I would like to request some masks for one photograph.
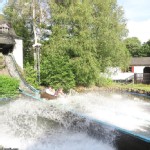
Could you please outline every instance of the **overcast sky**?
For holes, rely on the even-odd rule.
[[[127,26],[129,30],[129,37],[138,37],[141,42],[145,42],[149,40],[150,38],[150,0],[118,0],[118,4],[122,6],[123,6],[125,14],[125,18],[127,19]]]

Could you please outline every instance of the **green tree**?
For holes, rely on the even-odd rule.
[[[123,37],[127,36],[126,22],[125,18],[123,16],[123,11],[121,7],[117,6],[116,0],[105,0],[107,1],[99,0],[95,0],[93,1],[94,11],[93,15],[94,17],[94,36],[96,43],[96,50],[97,59],[101,62],[102,70],[104,70],[109,66],[124,66],[129,59],[129,55],[127,50],[125,46],[122,41],[123,41]]]
[[[21,0],[15,0],[17,1],[8,0],[7,4],[3,11],[4,14],[6,19],[10,22],[15,30],[16,34],[22,38],[23,40],[24,57],[26,61],[26,62],[23,63],[30,62],[30,64],[33,60],[33,52],[35,52],[32,47],[33,44],[35,44],[41,39],[45,36],[45,30],[42,28],[46,28],[45,24],[47,16],[48,16],[48,12],[46,8],[47,2],[46,0],[42,1],[38,0],[25,0],[27,1]]]
[[[139,53],[139,56],[148,57],[150,57],[150,40],[146,41],[148,42],[143,43],[141,49]]]
[[[51,29],[51,34],[48,40],[43,42],[41,57],[42,62],[41,67],[41,80],[44,85],[52,84],[55,87],[59,86],[58,81],[60,82],[62,87],[64,84],[60,80],[64,72],[69,74],[69,78],[74,81],[76,85],[82,85],[87,86],[96,84],[98,82],[101,71],[105,71],[106,68],[110,66],[124,66],[128,63],[129,54],[123,42],[123,37],[127,34],[125,18],[124,20],[123,16],[123,12],[121,8],[117,6],[116,0],[92,0],[94,1],[88,0],[84,1],[78,0],[51,0],[49,3],[50,19],[46,21],[46,25]],[[37,18],[31,17],[32,11],[25,6],[21,11],[16,12],[21,18],[25,20],[25,26],[28,30],[33,36],[33,30],[35,34],[35,27],[31,31],[28,29],[32,29],[32,26],[36,26],[40,21],[38,15],[42,13],[38,13]],[[71,87],[75,84],[66,78],[65,83],[66,87]],[[14,15],[15,10],[13,5],[13,11],[8,16]],[[50,73],[54,70],[56,70],[55,75]],[[20,1],[20,5],[21,7],[23,1]],[[64,67],[59,67],[64,63]],[[18,9],[17,3],[14,4]],[[30,0],[27,0],[28,5]],[[52,63],[60,64],[55,66],[56,65]],[[56,66],[62,69],[55,68]],[[44,25],[39,24],[40,27]],[[38,1],[35,0],[35,2],[40,2]],[[40,11],[40,7],[36,6],[38,7]],[[58,59],[55,57],[57,55]],[[65,59],[66,65],[64,62]],[[60,63],[62,60],[62,64]]]
[[[128,38],[124,40],[126,47],[129,51],[132,57],[137,57],[142,55],[140,55],[141,49],[141,44],[140,40],[136,37],[130,37],[132,38]]]
[[[17,3],[9,1],[4,9],[4,15],[6,19],[10,22],[14,29],[16,34],[21,38],[22,38],[23,42],[23,49],[24,59],[26,62],[24,62],[25,64],[28,61],[29,61],[33,60],[32,51],[32,42],[31,42],[33,37],[32,35],[32,31],[30,27],[32,27],[28,23],[29,21],[30,23],[29,17],[28,17],[30,13],[29,12],[26,7],[26,12],[25,14],[23,10],[25,9],[25,8],[22,3]],[[27,27],[27,23],[28,24],[28,25]],[[21,8],[23,9],[20,9]]]
[[[96,80],[99,76],[100,66],[95,56],[94,52],[96,52],[94,39],[92,37],[92,26],[93,20],[92,13],[93,9],[89,1],[83,3],[79,1],[71,3],[67,6],[65,4],[65,6],[59,3],[55,3],[55,1],[51,1],[50,5],[51,7],[52,18],[51,19],[53,23],[52,28],[52,34],[50,38],[49,42],[46,43],[44,48],[47,52],[49,46],[50,53],[56,52],[63,56],[69,56],[70,62],[72,66],[72,70],[75,75],[76,86],[77,85],[91,85],[92,82],[94,85]]]
[[[66,92],[69,89],[74,87],[75,85],[74,75],[71,69],[71,64],[70,66],[68,57],[66,57],[53,53],[49,53],[47,54],[45,53],[42,58],[43,60],[41,64],[41,81],[42,85],[49,86],[49,85],[56,89],[60,88],[61,86]]]

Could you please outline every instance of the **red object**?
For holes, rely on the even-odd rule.
[[[132,66],[132,73],[134,73],[134,66]]]

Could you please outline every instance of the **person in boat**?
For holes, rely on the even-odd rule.
[[[63,88],[59,88],[55,93],[55,96],[62,97],[66,96],[67,95],[63,92]]]
[[[51,95],[54,95],[55,97],[55,89],[51,88],[53,87],[49,87],[47,88],[46,88],[45,92]]]
[[[41,98],[43,98],[48,100],[52,100],[57,98],[57,96],[55,96],[55,89],[54,89],[51,87],[47,87],[46,89],[41,92],[40,97]]]

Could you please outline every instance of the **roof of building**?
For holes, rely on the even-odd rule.
[[[17,39],[18,38],[16,34],[15,33],[14,29],[12,28],[10,23],[9,23],[5,20],[0,20],[0,48],[2,48],[4,44],[5,45],[15,45],[15,39]]]
[[[10,36],[17,38],[18,37],[15,32],[10,23],[7,22],[9,21],[4,20],[0,20],[0,27],[4,27],[10,30],[9,31],[9,32],[8,36],[12,35]]]
[[[132,59],[131,57],[131,61],[130,65],[133,66],[150,66],[150,57],[133,57]]]
[[[5,24],[0,24],[1,29],[2,27],[5,28],[9,29],[9,26],[8,25],[4,23]]]

